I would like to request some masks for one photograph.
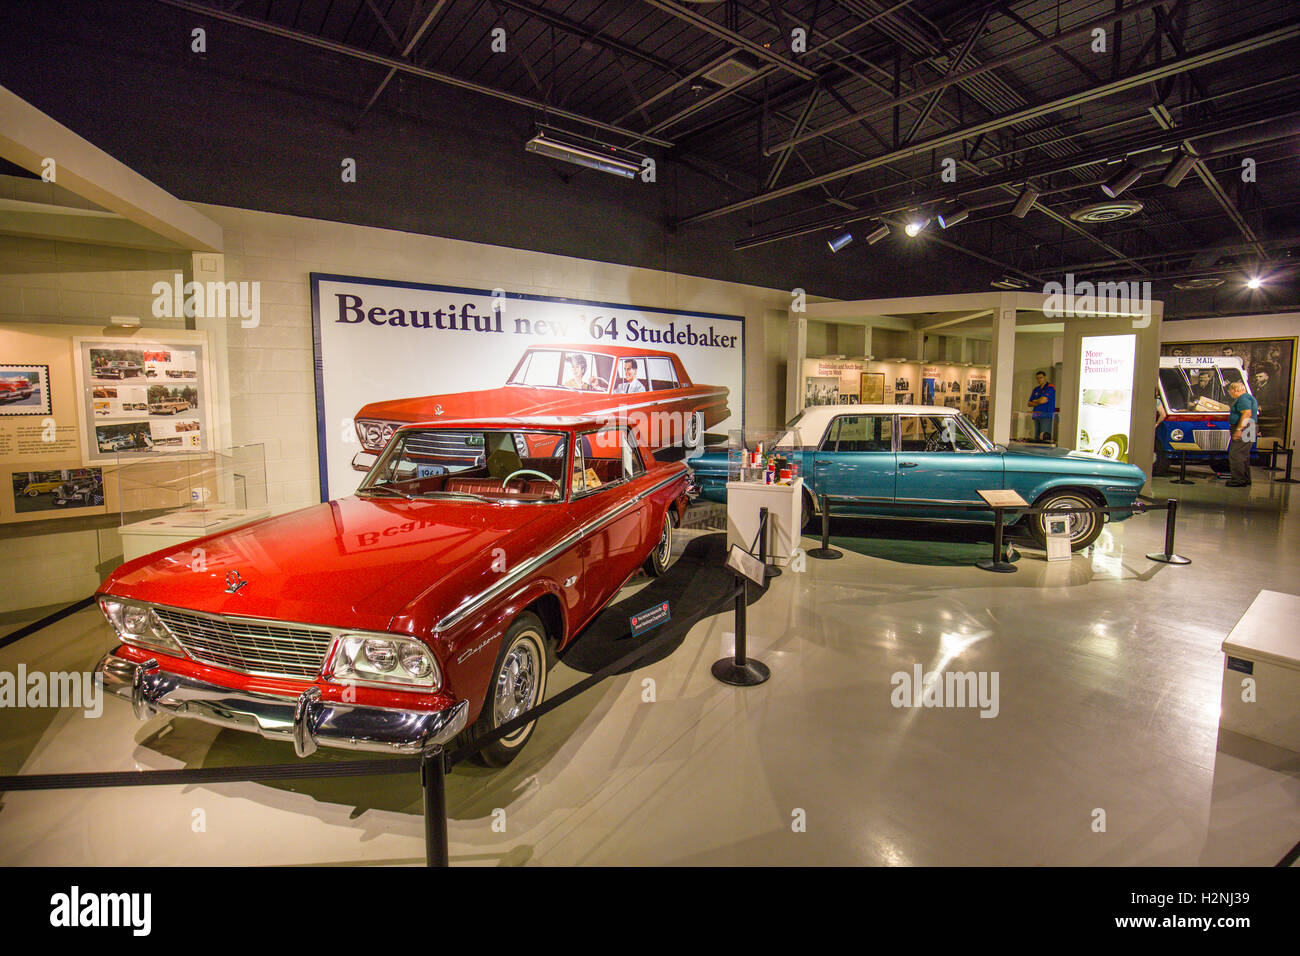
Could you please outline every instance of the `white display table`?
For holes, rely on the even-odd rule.
[[[1300,753],[1300,636],[1295,623],[1300,617],[1300,596],[1263,589],[1221,645],[1225,654],[1220,727]],[[1243,680],[1254,679],[1254,702],[1243,700]]]
[[[759,513],[761,508],[767,508],[769,513],[768,523],[767,554],[769,562],[779,565],[787,565],[800,540],[802,520],[802,478],[795,478],[790,485],[767,485],[755,482],[727,481],[728,546],[735,543],[746,550],[755,542],[759,526]],[[756,546],[753,554],[759,554]]]
[[[222,531],[268,516],[269,509],[188,509],[125,525],[120,530],[123,546],[123,562],[179,543]]]

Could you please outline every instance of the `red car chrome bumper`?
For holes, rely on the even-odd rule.
[[[320,746],[387,753],[416,754],[433,745],[447,743],[465,727],[468,703],[465,699],[442,711],[417,711],[323,701],[314,687],[294,697],[224,687],[161,669],[155,660],[140,664],[109,652],[96,667],[106,691],[131,702],[137,717],[145,721],[161,710],[224,727],[255,733],[267,739],[293,741],[298,756],[308,756]]]

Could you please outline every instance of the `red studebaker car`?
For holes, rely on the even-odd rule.
[[[627,419],[638,429],[646,442],[654,448],[678,445],[698,447],[706,430],[729,417],[727,387],[693,384],[675,353],[632,347],[589,345],[553,345],[527,349],[504,387],[376,402],[365,405],[354,417],[356,431],[363,450],[353,458],[353,468],[367,472],[396,429],[406,423],[489,415],[569,415]],[[448,432],[446,445],[437,452],[446,463],[474,462],[476,451],[465,444],[464,437]]]
[[[591,419],[473,419],[399,429],[355,494],[153,553],[118,567],[96,594],[121,643],[98,665],[107,691],[130,700],[141,720],[163,711],[292,742],[300,756],[322,746],[408,754],[457,737],[469,743],[542,701],[551,662],[639,568],[658,575],[668,566],[672,528],[686,508],[686,466],[657,462],[627,427]],[[476,435],[487,453],[482,464],[448,465],[430,454],[448,430]],[[511,761],[532,734],[532,724],[481,750],[481,760],[496,767]],[[546,457],[530,457],[528,450],[546,442],[553,450]]]
[[[26,378],[1,378],[0,383],[0,402],[7,402],[26,399],[32,395],[33,389],[31,381]]]

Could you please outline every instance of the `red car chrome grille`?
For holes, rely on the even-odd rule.
[[[156,605],[155,612],[190,656],[198,661],[226,669],[256,675],[312,679],[318,674],[333,637],[330,631],[301,625],[239,618],[201,615]]]

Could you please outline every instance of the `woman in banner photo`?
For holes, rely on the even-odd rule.
[[[1056,410],[1056,395],[1055,388],[1048,381],[1046,373],[1040,369],[1035,376],[1037,384],[1032,391],[1027,405],[1031,408],[1035,435],[1035,440],[1051,442],[1053,436],[1053,423]]]

